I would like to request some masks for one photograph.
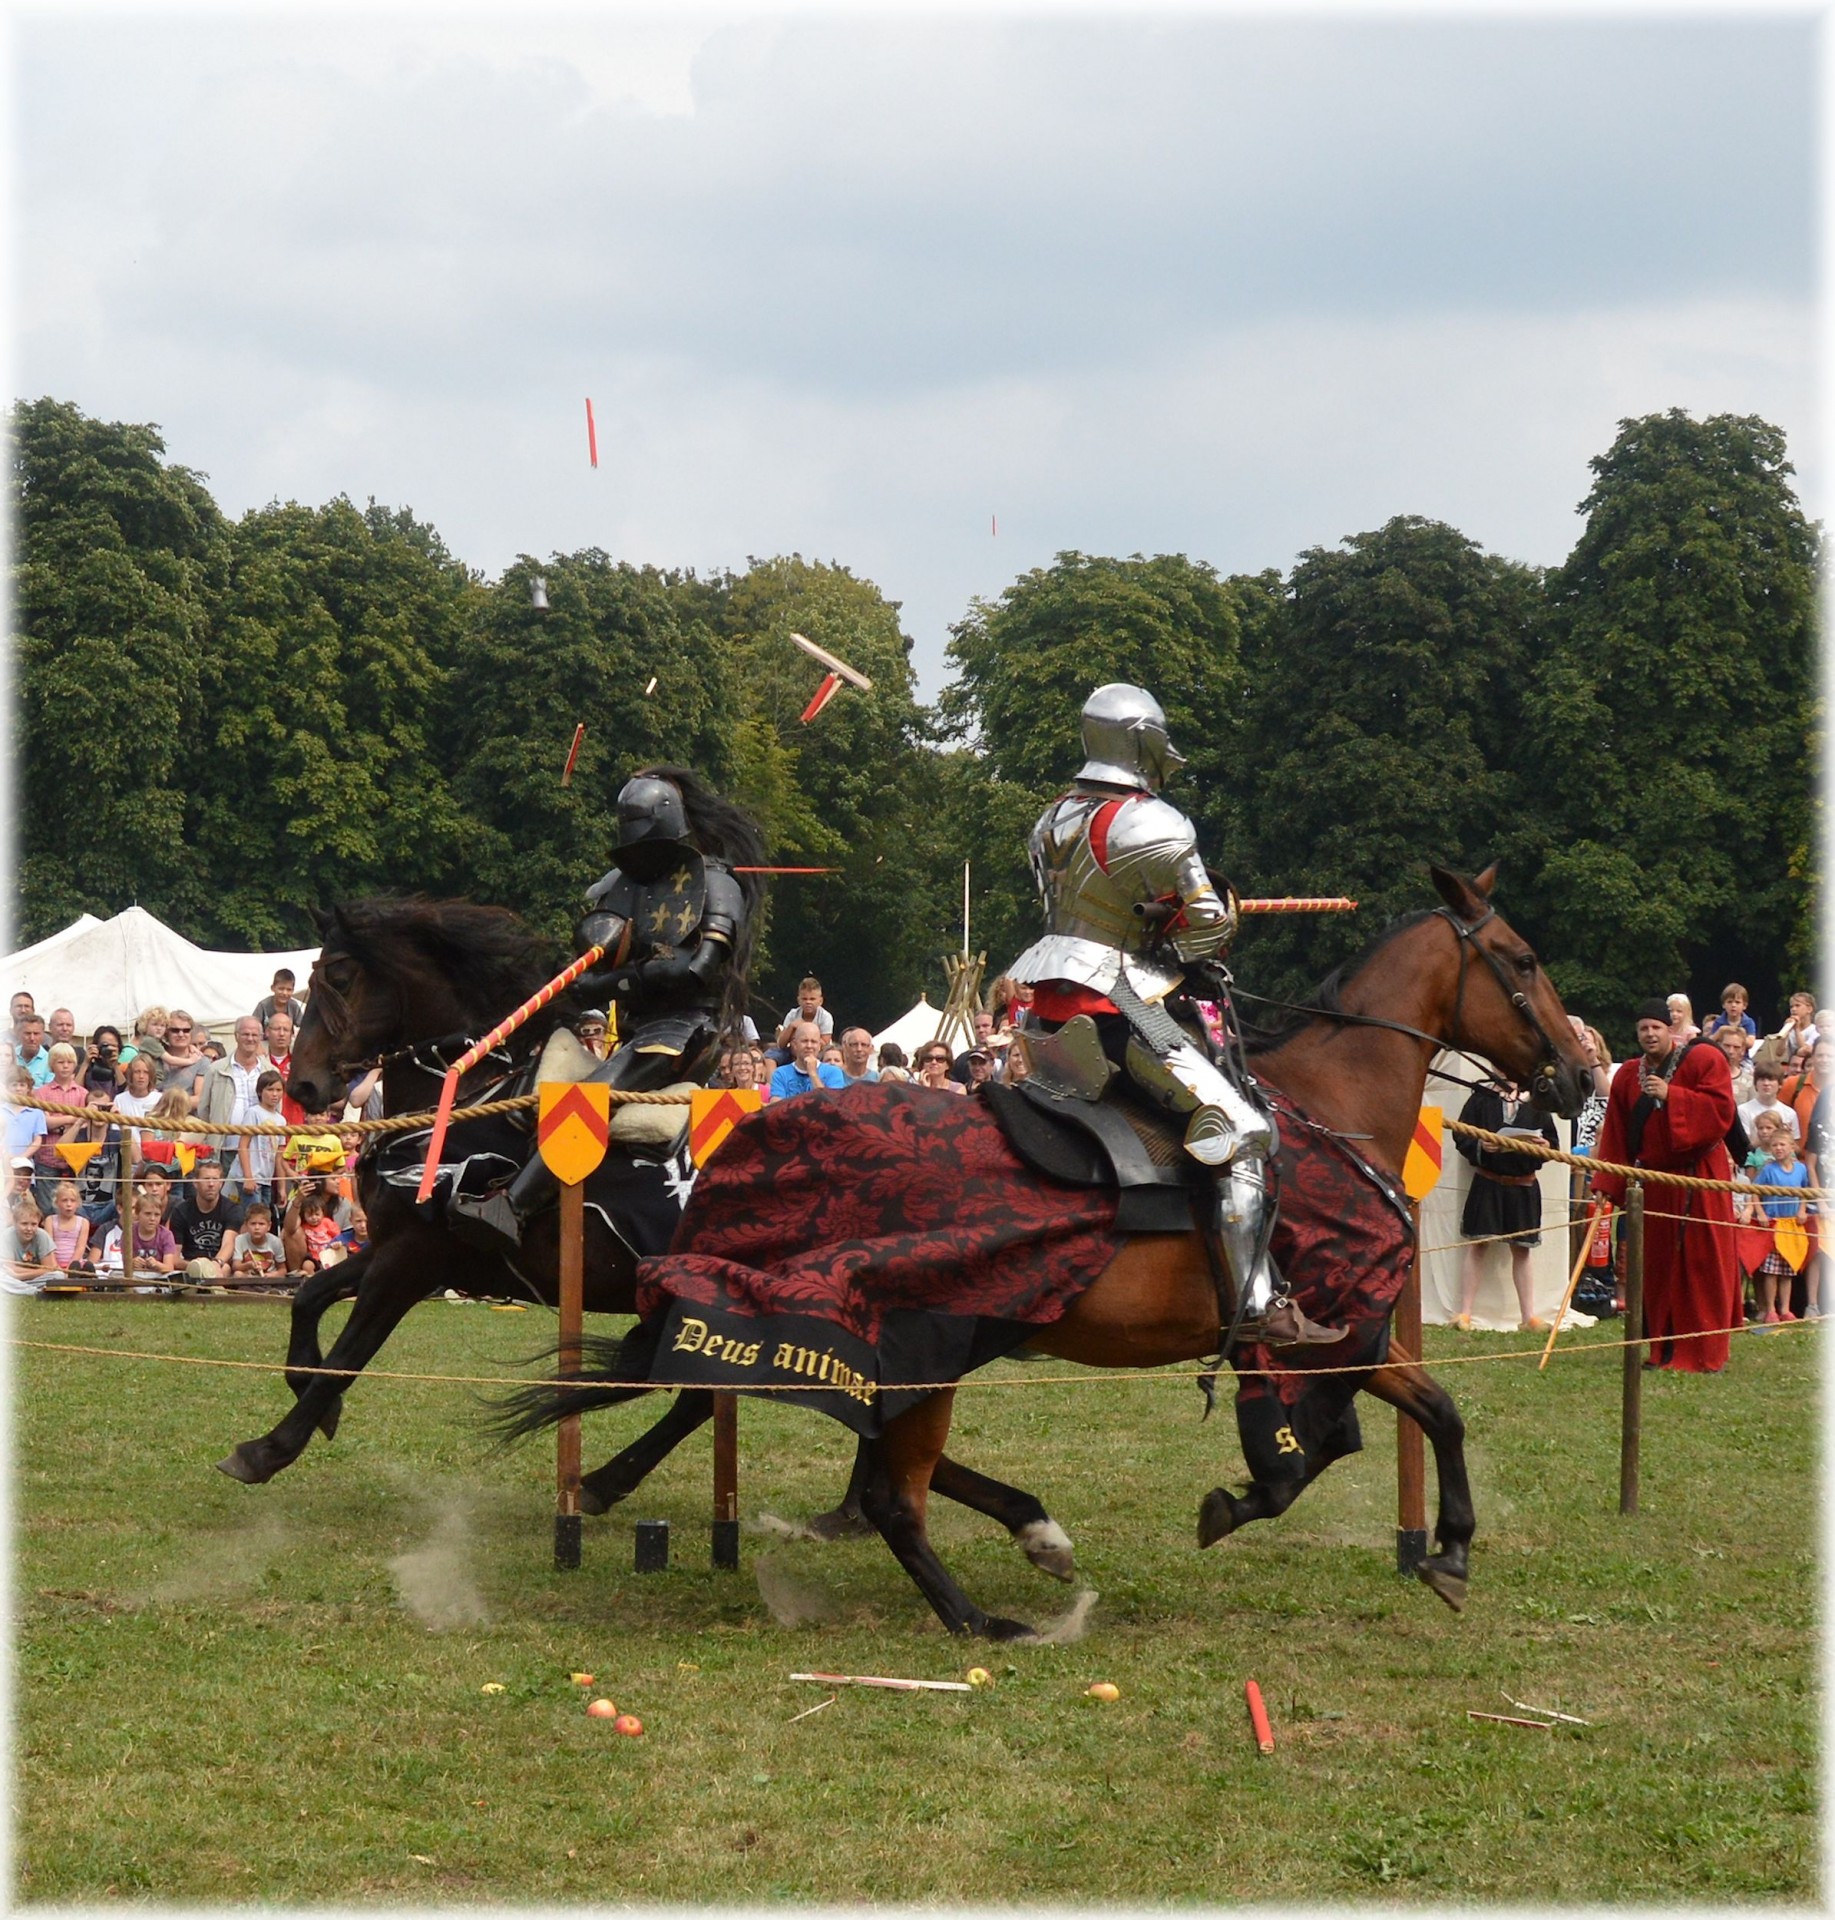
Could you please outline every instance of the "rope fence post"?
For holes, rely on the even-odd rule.
[[[122,1238],[123,1285],[131,1289],[135,1281],[134,1246],[134,1196],[132,1146],[135,1130],[123,1124],[120,1130],[120,1162],[117,1184],[116,1206],[117,1222]]]
[[[1412,1575],[1427,1558],[1428,1541],[1426,1524],[1424,1435],[1420,1426],[1407,1412],[1397,1409],[1397,1500],[1396,1563],[1398,1575]],[[1396,1341],[1418,1359],[1422,1346],[1421,1264],[1422,1202],[1411,1202],[1415,1253],[1395,1306],[1393,1324]]]
[[[583,1326],[584,1184],[578,1181],[561,1183],[558,1309],[558,1373],[566,1378],[580,1371]],[[554,1526],[554,1560],[557,1570],[578,1570],[582,1560],[582,1520],[580,1502],[581,1450],[580,1415],[574,1412],[558,1422],[556,1445],[556,1512]]]
[[[1638,1513],[1641,1439],[1641,1390],[1644,1355],[1644,1196],[1642,1183],[1634,1180],[1628,1184],[1625,1214],[1626,1273],[1625,1336],[1622,1387],[1619,1512],[1623,1517]]]
[[[735,1571],[739,1565],[739,1537],[737,1427],[738,1394],[717,1390],[713,1395],[713,1513],[711,1558],[714,1569]]]

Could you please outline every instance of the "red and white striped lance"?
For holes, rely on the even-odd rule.
[[[446,1133],[454,1104],[460,1078],[604,956],[604,945],[594,945],[527,1000],[462,1055],[445,1074],[417,1198],[423,1202],[431,1197]]]
[[[1308,897],[1288,896],[1242,899],[1238,901],[1239,912],[1244,915],[1256,915],[1286,913],[1355,911],[1358,906],[1358,901],[1345,897]]]

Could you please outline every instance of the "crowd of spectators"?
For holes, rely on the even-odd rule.
[[[351,1084],[341,1113],[306,1113],[285,1092],[294,1035],[305,1011],[292,975],[281,969],[258,1005],[236,1021],[226,1046],[182,1008],[145,1007],[127,1035],[107,1022],[81,1038],[68,1008],[41,1015],[29,993],[13,995],[9,1034],[0,1038],[13,1242],[0,1251],[0,1269],[14,1288],[32,1289],[54,1276],[120,1273],[125,1227],[136,1271],[201,1280],[268,1282],[336,1262],[365,1239],[354,1173],[359,1136],[339,1129],[381,1110],[377,1073]],[[1835,1014],[1799,991],[1776,1028],[1760,1031],[1744,987],[1729,984],[1715,1013],[1698,1025],[1687,995],[1669,995],[1670,1028],[1679,1047],[1701,1040],[1725,1054],[1746,1142],[1740,1173],[1776,1191],[1736,1199],[1750,1289],[1747,1314],[1764,1325],[1821,1313],[1818,1208],[1798,1190],[1819,1185],[1832,1120],[1826,1086],[1835,1073]],[[1026,1075],[1026,1052],[1013,1041],[1027,1019],[1031,990],[1005,977],[995,981],[965,1047],[929,1039],[908,1052],[858,1024],[838,1024],[818,978],[807,976],[768,1040],[748,1018],[740,1042],[721,1054],[710,1085],[755,1090],[765,1101],[888,1081],[959,1097],[990,1081],[1012,1084]],[[1525,1324],[1534,1324],[1526,1260],[1541,1223],[1532,1161],[1473,1152],[1485,1240],[1508,1247]],[[1593,1067],[1593,1087],[1566,1143],[1578,1155],[1593,1152],[1618,1064],[1598,1029],[1575,1017],[1575,1034]],[[1606,1315],[1622,1307],[1622,1273],[1609,1210],[1592,1235],[1577,1308]],[[1477,1123],[1508,1131],[1541,1131],[1514,1088],[1501,1083],[1483,1094]],[[292,1140],[186,1132],[191,1118],[214,1122],[280,1121],[321,1130]],[[588,1050],[604,1055],[617,1033],[603,1011],[589,1010],[573,1028]],[[1801,1221],[1811,1250],[1796,1266],[1784,1257],[1776,1228],[1785,1219]],[[1471,1248],[1462,1280],[1468,1314],[1483,1255]]]
[[[1731,982],[1721,992],[1719,1009],[1698,1024],[1688,994],[1667,995],[1670,1039],[1678,1051],[1698,1042],[1718,1048],[1727,1061],[1737,1115],[1735,1178],[1780,1189],[1776,1195],[1736,1195],[1737,1264],[1744,1279],[1743,1313],[1751,1324],[1778,1326],[1801,1317],[1819,1318],[1822,1278],[1829,1255],[1821,1247],[1818,1203],[1794,1197],[1797,1189],[1819,1186],[1835,1118],[1826,1090],[1835,1073],[1835,1009],[1818,1009],[1810,992],[1794,992],[1777,1027],[1760,1030],[1745,986]],[[1500,1197],[1488,1187],[1499,1178],[1486,1167],[1504,1157],[1479,1152],[1461,1139],[1458,1147],[1475,1165],[1474,1194],[1483,1187],[1491,1208],[1468,1206],[1466,1233],[1487,1232],[1510,1250],[1525,1326],[1540,1325],[1529,1303],[1526,1256],[1540,1228],[1540,1201],[1533,1186],[1512,1197],[1521,1231],[1506,1236],[1491,1218]],[[1608,1204],[1591,1233],[1575,1308],[1597,1317],[1623,1311],[1622,1224]],[[1583,1156],[1595,1152],[1613,1080],[1622,1072],[1639,1073],[1638,1059],[1615,1062],[1600,1030],[1571,1015],[1577,1039],[1593,1067],[1593,1090],[1571,1124],[1570,1151]],[[1515,1097],[1518,1090],[1501,1085],[1470,1101],[1461,1119],[1497,1131],[1496,1118],[1475,1111]],[[1484,1249],[1468,1246],[1462,1322],[1467,1325]],[[1796,1263],[1781,1249],[1778,1224],[1795,1219],[1804,1229]],[[1572,1186],[1576,1213],[1589,1204],[1585,1179],[1577,1175]],[[1521,1180],[1533,1163],[1518,1155],[1503,1177]]]
[[[349,1256],[368,1236],[354,1173],[361,1138],[350,1123],[380,1113],[380,1075],[372,1071],[351,1085],[340,1113],[308,1113],[283,1093],[294,1033],[304,1011],[291,971],[280,969],[256,1009],[237,1020],[227,1049],[183,1008],[147,1007],[135,1018],[130,1039],[106,1022],[82,1039],[65,1007],[41,1017],[29,992],[12,995],[9,1032],[0,1039],[0,1071],[5,1073],[11,1245],[0,1246],[0,1278],[11,1291],[34,1291],[53,1279],[102,1280],[123,1276],[130,1256],[135,1274],[218,1284],[286,1282]],[[293,1137],[207,1135],[187,1128],[196,1119],[217,1122],[283,1121],[322,1130]]]

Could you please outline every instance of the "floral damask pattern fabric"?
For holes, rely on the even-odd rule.
[[[750,1315],[797,1313],[824,1318],[877,1345],[886,1315],[904,1309],[1049,1325],[1098,1277],[1120,1249],[1114,1189],[1071,1188],[1033,1173],[1016,1157],[983,1104],[896,1084],[813,1091],[766,1107],[736,1128],[699,1176],[691,1204],[669,1254],[639,1267],[638,1310],[646,1317],[673,1298]]]

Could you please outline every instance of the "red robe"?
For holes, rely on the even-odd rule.
[[[1682,1371],[1720,1371],[1729,1357],[1729,1334],[1674,1342],[1672,1336],[1740,1326],[1741,1283],[1735,1255],[1733,1195],[1652,1183],[1646,1185],[1644,1320],[1655,1364]],[[1649,1115],[1635,1162],[1628,1149],[1630,1115],[1641,1094],[1642,1055],[1632,1056],[1613,1077],[1606,1114],[1594,1151],[1597,1159],[1724,1181],[1734,1177],[1723,1137],[1737,1114],[1729,1066],[1719,1047],[1692,1046],[1669,1082],[1668,1099]],[[1621,1176],[1596,1171],[1592,1191],[1616,1202],[1623,1201],[1626,1183]]]

